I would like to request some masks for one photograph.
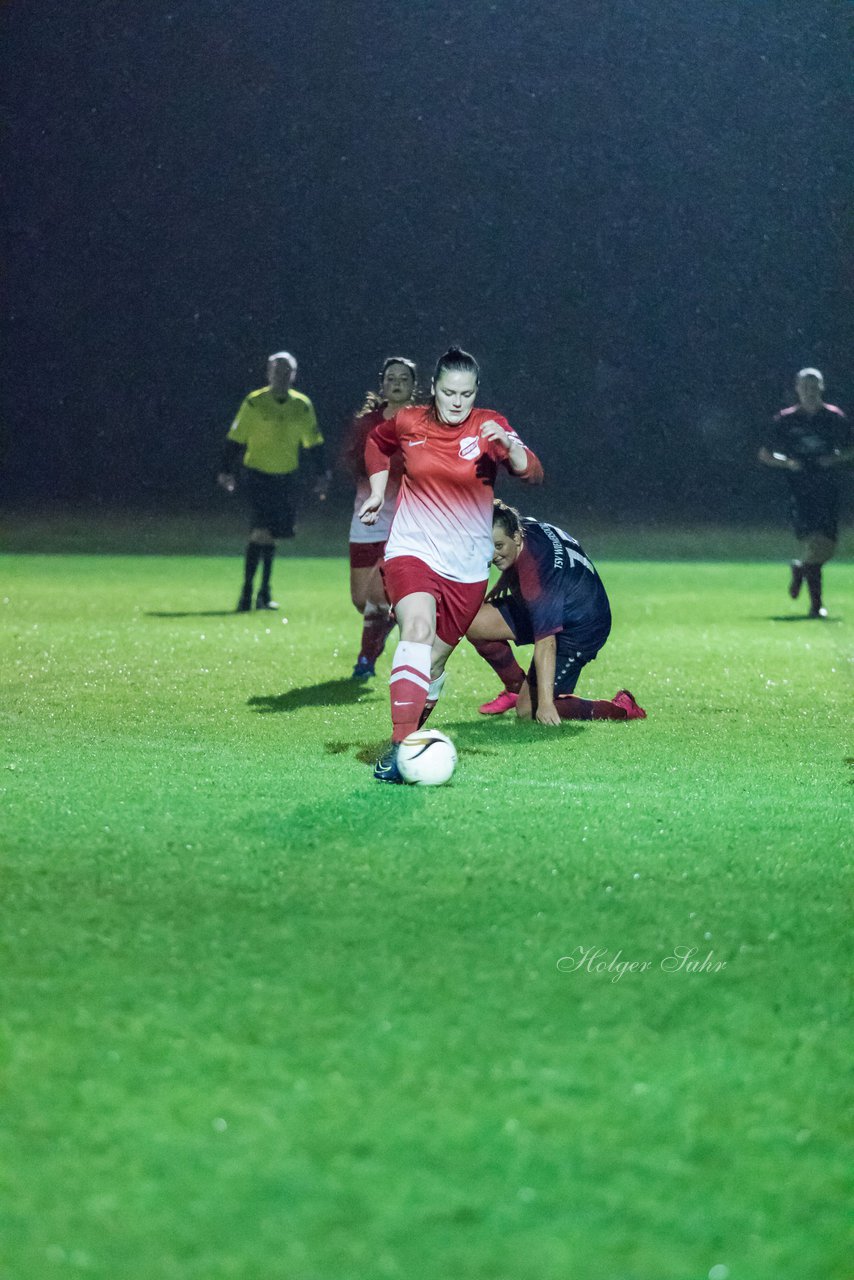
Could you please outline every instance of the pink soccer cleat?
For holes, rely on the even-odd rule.
[[[633,695],[627,690],[621,690],[613,697],[612,701],[615,705],[625,710],[627,719],[644,719],[647,715],[646,711],[638,705]]]
[[[518,694],[505,689],[494,699],[481,705],[478,709],[481,714],[488,715],[499,715],[515,708],[518,698]]]

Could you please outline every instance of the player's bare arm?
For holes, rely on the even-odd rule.
[[[794,471],[799,471],[803,469],[801,462],[781,452],[773,451],[763,447],[759,451],[758,457],[761,463],[772,467],[786,469]]]
[[[826,468],[831,468],[845,465],[854,461],[854,447],[850,447],[843,449],[836,449],[832,453],[819,457],[817,461],[819,466]]]
[[[369,478],[371,493],[359,510],[358,517],[363,524],[370,525],[376,523],[377,518],[384,501],[389,474],[389,470],[383,470],[372,474]]]
[[[551,726],[560,725],[561,721],[555,706],[553,694],[555,679],[556,657],[556,640],[553,634],[535,642],[534,651],[534,665],[537,677],[537,709],[534,717],[538,723]]]

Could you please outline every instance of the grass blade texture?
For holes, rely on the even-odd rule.
[[[848,1274],[843,1204],[850,1189],[841,1123],[847,1105],[846,860],[852,849],[851,725],[854,567],[836,562],[827,571],[830,620],[815,622],[785,596],[786,567],[747,562],[601,561],[615,616],[612,640],[581,678],[580,695],[607,697],[627,686],[649,712],[646,722],[565,724],[555,731],[476,713],[499,686],[467,644],[451,658],[446,691],[431,722],[455,739],[461,762],[450,786],[426,788],[375,785],[369,765],[388,737],[388,650],[367,686],[349,680],[360,632],[341,558],[285,559],[276,568],[280,613],[234,614],[240,561],[213,557],[34,555],[0,559],[3,913],[0,1275],[17,1280],[81,1274],[111,1280],[574,1280],[843,1280]]]

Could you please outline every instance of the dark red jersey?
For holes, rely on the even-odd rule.
[[[365,465],[365,447],[368,436],[373,428],[384,421],[383,410],[385,406],[381,405],[353,418],[350,424],[341,455],[343,462],[358,480],[367,479],[368,474]],[[391,457],[389,482],[387,496],[393,485],[396,493],[403,472],[402,457],[398,454]]]

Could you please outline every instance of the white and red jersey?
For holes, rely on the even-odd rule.
[[[463,423],[449,426],[438,419],[432,405],[402,408],[395,416],[378,424],[370,431],[365,448],[365,467],[369,476],[389,467],[389,458],[398,450],[402,452],[404,470],[399,497],[385,551],[386,561],[401,556],[416,556],[448,580],[467,583],[487,580],[493,552],[492,527],[494,487],[498,466],[507,466],[508,448],[481,435],[481,426],[491,420],[503,428],[513,440],[522,443],[505,418],[489,409],[474,408]],[[528,456],[526,469],[518,477],[534,484],[543,481],[542,467],[533,452],[523,445]]]
[[[386,405],[382,404],[352,420],[342,459],[356,477],[356,489],[348,541],[359,544],[385,542],[388,536],[396,504],[403,467],[399,457],[392,459],[384,503],[374,525],[366,525],[359,520],[358,514],[363,504],[370,495],[370,487],[364,460],[366,440],[373,427],[386,420],[383,412]]]

